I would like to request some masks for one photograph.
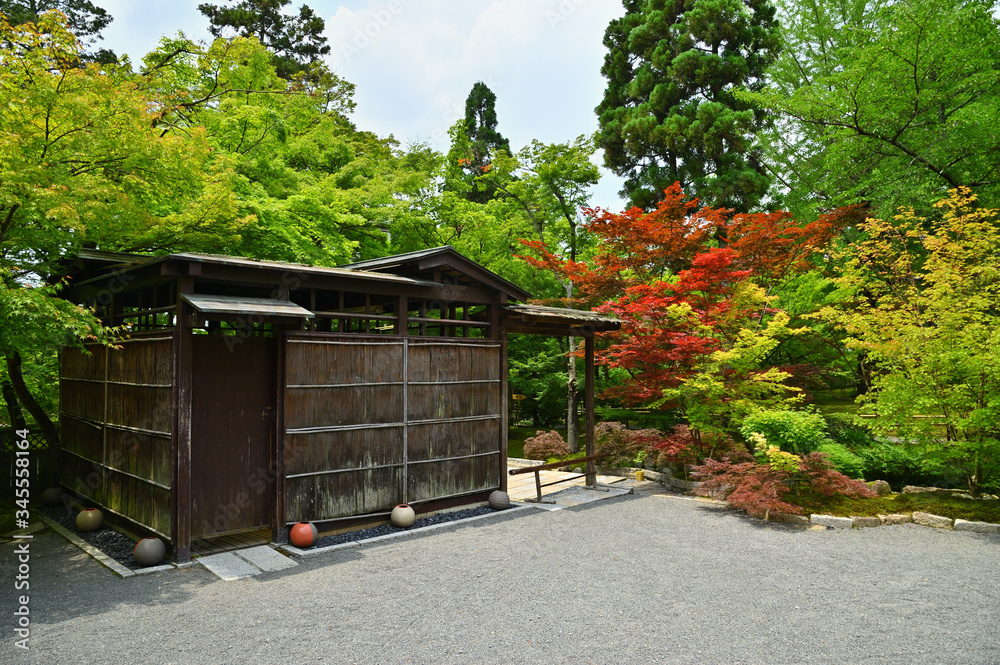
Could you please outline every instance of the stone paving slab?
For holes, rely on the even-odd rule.
[[[583,486],[571,486],[558,491],[543,495],[545,503],[526,502],[525,505],[549,511],[558,510],[633,493],[633,487],[622,487],[599,485],[595,488]]]
[[[259,574],[263,570],[230,552],[225,552],[217,554],[198,558],[198,562],[211,572],[222,579],[228,581],[234,580]]]
[[[255,566],[265,572],[281,570],[297,566],[298,565],[295,561],[272,548],[266,545],[261,545],[254,547],[235,551],[234,554]]]

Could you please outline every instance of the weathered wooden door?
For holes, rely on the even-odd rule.
[[[276,380],[275,340],[271,338],[229,338],[212,335],[195,335],[193,339],[192,450],[192,538],[207,537],[269,526],[273,491],[272,459],[274,431]]]

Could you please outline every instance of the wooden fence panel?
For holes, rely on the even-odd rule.
[[[361,515],[384,514],[400,501],[427,501],[490,490],[500,486],[501,414],[500,345],[490,340],[427,340],[411,338],[360,338],[356,336],[291,336],[286,351],[285,458],[286,522],[331,520]]]
[[[167,537],[170,533],[170,487],[172,480],[171,438],[172,424],[173,341],[168,337],[137,337],[120,343],[118,348],[88,347],[89,354],[79,349],[64,349],[61,358],[61,450],[58,473],[62,484],[106,508]]]

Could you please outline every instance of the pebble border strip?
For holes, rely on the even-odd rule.
[[[176,568],[175,564],[171,563],[135,570],[130,569],[108,556],[67,529],[57,522],[48,517],[43,515],[42,519],[45,525],[61,535],[88,554],[121,578],[126,578],[149,574]]]
[[[318,548],[305,550],[290,544],[284,544],[276,545],[276,548],[295,557],[303,558],[352,547],[417,536],[426,532],[447,527],[466,524],[472,522],[521,511],[533,506],[512,501],[509,508],[502,510],[457,520],[429,525],[415,529],[391,533],[380,536],[326,546]]]

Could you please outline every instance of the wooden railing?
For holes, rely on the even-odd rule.
[[[578,463],[584,463],[593,461],[607,456],[607,452],[573,459],[527,467],[512,469],[507,472],[510,476],[528,473],[534,473],[537,497],[534,502],[542,502],[542,497],[541,488],[578,479],[582,477],[586,477],[586,473],[571,476],[554,481],[542,484],[540,481],[539,471],[555,469]]]

